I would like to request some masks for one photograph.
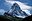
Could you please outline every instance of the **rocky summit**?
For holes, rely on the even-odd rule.
[[[22,11],[17,3],[14,3],[10,10],[6,12],[5,13],[4,15],[12,16],[16,17],[15,16],[20,18],[24,18],[28,16],[24,11]]]

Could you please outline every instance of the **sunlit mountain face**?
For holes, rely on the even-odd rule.
[[[0,12],[2,12],[3,9],[3,13],[10,10],[11,13],[11,8],[15,2],[16,3],[17,3],[22,11],[24,11],[28,16],[32,14],[32,2],[31,4],[32,1],[30,0],[0,0]],[[18,10],[18,7],[16,7],[16,10]],[[0,15],[4,15],[1,13],[0,13]],[[19,16],[20,18],[20,13]],[[13,8],[14,8],[14,7],[13,6]],[[17,14],[17,16],[18,16],[18,15]],[[24,15],[24,17],[25,17],[25,16]]]

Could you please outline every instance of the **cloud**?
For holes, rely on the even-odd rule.
[[[7,2],[11,4],[16,3],[13,1],[4,0]]]
[[[0,15],[3,15],[5,12],[5,10],[1,9],[0,10]]]

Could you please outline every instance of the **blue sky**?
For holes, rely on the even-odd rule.
[[[6,0],[0,0],[0,10],[5,10],[2,12],[7,11],[10,9],[11,6],[12,5],[6,2],[4,1]],[[17,0],[19,1],[26,4],[27,5],[28,5],[32,7],[32,0]],[[32,10],[30,10],[31,15],[32,14]],[[0,13],[0,15],[1,15],[1,14]]]
[[[4,9],[5,11],[9,10],[9,7],[5,1],[1,0],[0,3],[0,9]]]

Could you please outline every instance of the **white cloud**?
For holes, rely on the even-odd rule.
[[[0,15],[3,15],[5,12],[5,10],[1,9],[0,10]]]

